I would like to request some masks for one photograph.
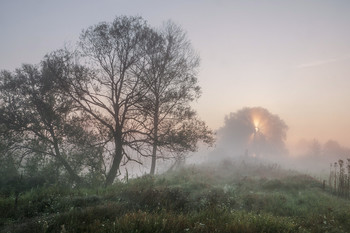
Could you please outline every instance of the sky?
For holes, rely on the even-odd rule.
[[[332,0],[285,1],[261,0],[252,1],[216,0],[179,0],[175,1],[159,0],[98,0],[21,0],[0,0],[0,69],[13,70],[25,63],[38,64],[45,54],[68,45],[75,45],[82,30],[103,21],[111,22],[117,15],[140,15],[156,28],[169,19],[182,26],[201,58],[201,64],[198,76],[199,83],[202,88],[202,97],[193,105],[200,117],[213,129],[218,129],[223,125],[225,116],[242,108],[260,106],[279,116],[289,127],[286,143],[293,144],[302,139],[317,139],[324,142],[330,139],[336,140],[346,146],[350,145],[350,1]]]

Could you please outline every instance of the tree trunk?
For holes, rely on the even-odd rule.
[[[157,157],[156,158],[157,148],[157,144],[155,141],[153,145],[152,156],[152,160],[150,174],[153,175],[155,174],[156,161]]]
[[[58,141],[54,133],[52,127],[50,130],[51,137],[52,135],[54,149],[55,151],[55,156],[59,161],[65,168],[73,181],[77,182],[77,183],[79,186],[82,182],[81,178],[79,177],[66,160],[66,159],[63,158],[60,152],[58,144]]]
[[[54,142],[54,146],[56,157],[59,161],[65,168],[73,181],[77,182],[78,185],[82,183],[82,181],[81,179],[75,172],[66,160],[61,156],[58,146],[56,142]]]
[[[118,171],[123,155],[122,145],[121,140],[119,140],[117,139],[115,143],[115,153],[113,159],[112,165],[109,172],[108,172],[106,180],[106,186],[112,185],[114,181]]]
[[[156,111],[155,112],[153,126],[154,131],[153,140],[152,158],[150,174],[153,175],[155,174],[156,161],[157,157],[158,138],[158,134],[159,118],[158,114],[159,112],[159,103],[157,98],[155,108]]]

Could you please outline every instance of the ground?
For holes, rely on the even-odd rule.
[[[42,187],[23,193],[19,196],[17,206],[13,195],[3,195],[0,200],[0,232],[157,232],[350,232],[350,200],[335,196],[327,187],[323,190],[322,183],[310,176],[287,170],[280,169],[277,165],[265,165],[227,160],[215,165],[188,166],[178,170],[155,176],[146,176],[131,180],[127,183],[118,182],[107,188],[70,188],[58,186],[50,186]]]

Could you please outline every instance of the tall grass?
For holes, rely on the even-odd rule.
[[[339,160],[333,164],[332,163],[330,164],[329,185],[332,192],[337,195],[346,198],[350,199],[350,159],[347,159],[346,165],[342,159]]]
[[[322,190],[322,184],[318,181],[309,176],[290,171],[285,171],[276,166],[270,166],[259,164],[252,164],[232,162],[221,166],[207,166],[201,167],[193,166],[155,176],[146,176],[135,179],[129,179],[128,183],[117,183],[107,188],[69,189],[57,186],[35,189],[22,194],[18,200],[18,207],[14,209],[13,196],[0,198],[0,232],[346,232],[350,227],[349,202]]]

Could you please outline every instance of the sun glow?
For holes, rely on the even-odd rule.
[[[258,134],[259,136],[262,132],[261,131],[261,119],[256,115],[252,115],[251,118],[251,122],[253,131],[252,132],[249,138],[249,142],[252,143],[256,140],[257,140]]]
[[[255,131],[254,133],[256,133],[260,132],[260,123],[261,121],[259,117],[255,116],[253,116],[252,119],[252,121]]]

